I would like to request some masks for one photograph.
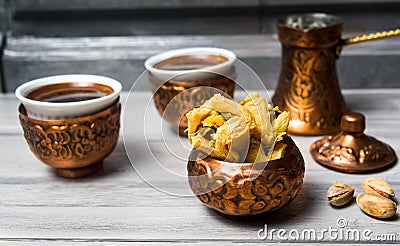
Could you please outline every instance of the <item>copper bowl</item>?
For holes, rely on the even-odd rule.
[[[305,166],[303,158],[299,150],[291,138],[287,136],[284,140],[287,145],[286,154],[283,158],[265,163],[231,163],[214,159],[205,155],[197,149],[193,149],[191,153],[187,168],[189,177],[189,183],[192,190],[199,200],[207,206],[220,212],[227,215],[240,216],[245,216],[254,215],[277,210],[283,207],[296,196],[302,185],[305,170]]]
[[[176,128],[180,135],[187,135],[184,131],[186,130],[188,125],[185,113],[195,107],[198,107],[215,94],[220,93],[225,94],[225,96],[233,98],[235,87],[235,83],[232,79],[236,77],[236,73],[234,68],[232,68],[228,76],[218,75],[203,81],[179,81],[170,80],[165,82],[160,80],[149,72],[150,87],[153,93],[154,102],[158,112],[164,119],[174,127]]]
[[[97,113],[86,116],[61,120],[47,120],[37,119],[29,117],[22,103],[19,107],[19,118],[24,132],[24,136],[31,150],[39,160],[55,169],[57,175],[68,178],[76,178],[90,175],[102,168],[102,160],[108,156],[113,150],[117,143],[119,134],[121,106],[118,99],[113,105]]]

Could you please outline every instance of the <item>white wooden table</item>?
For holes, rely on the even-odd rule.
[[[347,241],[320,232],[330,228],[345,232],[370,230],[367,236],[372,239],[383,236],[387,238],[393,236],[396,242],[400,243],[400,216],[387,220],[376,220],[362,213],[355,203],[340,209],[331,208],[325,197],[325,192],[334,180],[352,184],[356,189],[356,195],[362,192],[361,181],[367,176],[379,176],[391,183],[396,192],[400,195],[400,168],[399,163],[388,170],[375,174],[351,175],[329,170],[317,164],[311,157],[308,151],[310,144],[320,137],[309,137],[293,136],[306,161],[306,172],[302,189],[293,201],[277,212],[245,221],[226,218],[202,205],[190,192],[184,177],[163,174],[164,170],[184,175],[186,171],[186,162],[181,158],[189,153],[189,146],[186,140],[177,138],[176,134],[163,124],[151,103],[147,105],[151,95],[147,92],[137,92],[127,100],[120,140],[115,150],[104,162],[104,169],[92,177],[70,180],[55,176],[52,169],[34,158],[23,138],[22,130],[18,122],[17,107],[18,103],[13,94],[0,95],[0,245],[57,245],[61,244],[92,245],[153,244],[157,245],[198,244],[259,243],[315,243],[337,244]],[[345,90],[343,93],[350,108],[367,115],[367,133],[391,145],[396,151],[400,151],[400,89],[371,89],[367,90]],[[279,238],[276,231],[272,239],[260,240],[257,234],[266,224],[269,231],[283,229],[291,233],[292,239]],[[303,233],[305,229],[317,231],[318,239],[304,237],[293,240],[296,231]],[[392,238],[385,241],[372,242],[361,235],[360,241],[350,237],[348,243],[393,243]],[[338,224],[338,220],[348,222],[342,228]],[[120,101],[125,102],[127,97],[126,92]],[[145,177],[146,183],[139,175]],[[135,168],[131,164],[127,152]]]

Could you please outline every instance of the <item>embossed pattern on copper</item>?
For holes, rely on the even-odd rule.
[[[315,142],[311,145],[310,150],[311,154],[316,161],[325,166],[343,172],[354,173],[371,172],[381,170],[393,163],[396,159],[396,155],[393,149],[388,145],[372,137],[365,135],[363,132],[365,128],[365,117],[359,113],[350,113],[343,116],[341,124],[342,131],[335,135],[326,136],[322,139]]]
[[[71,178],[80,177],[91,174],[103,166],[100,162],[110,154],[117,144],[119,134],[121,105],[118,101],[108,108],[98,113],[89,116],[60,120],[41,120],[32,118],[27,115],[24,106],[21,104],[19,108],[19,116],[20,122],[24,131],[24,136],[31,150],[37,158],[46,164],[55,168],[58,175]]]
[[[191,109],[199,106],[214,95],[214,94],[222,92],[233,99],[235,87],[235,83],[233,79],[236,75],[235,70],[232,69],[231,73],[227,76],[218,75],[204,81],[161,81],[150,73],[149,74],[150,86],[153,93],[154,102],[158,112],[163,118],[173,126],[178,127],[179,134],[183,135],[187,135],[184,131],[187,129],[187,120],[185,113]],[[168,107],[168,111],[166,112],[167,107]]]
[[[291,119],[289,127],[289,133],[304,135],[323,135],[330,134],[340,131],[340,121],[343,114],[349,112],[340,90],[336,70],[336,59],[340,54],[343,46],[368,41],[398,36],[400,35],[400,29],[396,29],[353,37],[346,39],[341,38],[343,21],[338,17],[321,13],[311,13],[286,16],[278,20],[277,26],[279,38],[282,45],[282,57],[281,70],[277,87],[272,99],[274,104],[291,113]]]
[[[283,207],[296,196],[302,186],[305,169],[304,161],[298,148],[290,137],[285,137],[284,141],[288,145],[286,150],[287,154],[281,159],[271,161],[266,165],[258,165],[255,163],[230,163],[214,159],[210,157],[202,158],[203,153],[197,149],[193,149],[191,153],[187,168],[189,177],[189,183],[192,190],[199,200],[207,206],[224,214],[240,216],[254,215],[276,210]],[[255,179],[250,175],[254,173],[260,174]]]
[[[278,31],[279,39],[282,44],[282,57],[281,70],[278,84],[272,99],[273,103],[278,106],[283,110],[290,112],[291,118],[289,126],[289,132],[294,134],[305,135],[323,135],[338,132],[340,129],[340,124],[341,116],[348,111],[346,104],[340,90],[337,78],[336,65],[336,55],[333,47],[340,42],[342,23],[339,19],[333,18],[331,23],[325,27],[308,30],[304,30],[291,27],[286,24],[285,19],[281,19],[278,23]]]

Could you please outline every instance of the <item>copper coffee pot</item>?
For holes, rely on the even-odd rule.
[[[345,45],[400,35],[400,29],[364,35],[347,39],[341,39],[343,21],[335,16],[318,13],[302,14],[286,16],[278,20],[277,26],[279,39],[282,44],[282,57],[281,70],[278,84],[272,99],[273,103],[282,109],[291,113],[289,132],[293,134],[306,135],[325,135],[340,131],[341,116],[348,111],[338,83],[336,68],[336,60],[339,56],[342,48]]]

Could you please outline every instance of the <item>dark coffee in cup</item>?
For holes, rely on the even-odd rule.
[[[61,103],[73,102],[89,100],[99,98],[110,94],[115,91],[109,86],[93,82],[64,82],[62,83],[52,84],[39,87],[30,92],[26,96],[27,98],[32,100],[48,102]]]
[[[203,68],[213,66],[227,61],[228,60],[225,56],[210,54],[195,54],[191,55],[186,55],[176,56],[162,61],[155,64],[154,68],[165,70],[190,70]]]

